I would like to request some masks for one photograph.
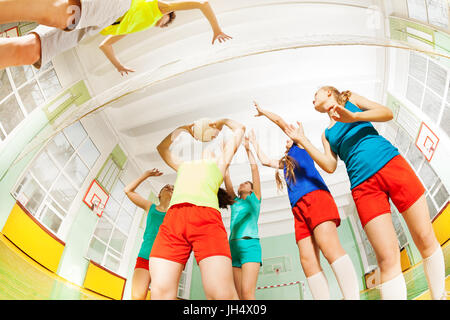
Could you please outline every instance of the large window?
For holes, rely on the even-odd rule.
[[[123,182],[119,179],[112,190],[110,197],[107,203],[102,216],[98,221],[93,235],[91,239],[87,255],[90,259],[112,271],[117,273],[124,256],[124,252],[129,236],[130,231],[136,212],[137,208],[126,196],[123,190],[125,186]]]
[[[410,59],[406,97],[410,101],[417,107],[435,123],[439,125],[450,137],[450,86],[448,74],[448,69],[439,64],[427,56],[412,52],[410,55]]]
[[[446,29],[449,27],[448,20],[448,0],[407,0],[409,17],[432,25]]]
[[[415,141],[399,126],[394,122],[391,121],[387,124],[388,128],[384,136],[397,146],[400,152],[409,163],[414,170],[424,186],[426,190],[426,197],[430,213],[430,219],[434,219],[436,216],[450,199],[449,193],[439,177],[422,154],[415,145]]]
[[[62,88],[52,64],[48,63],[38,71],[32,66],[24,66],[7,68],[0,71],[0,142],[16,128],[26,116],[39,106],[53,98]]]
[[[67,215],[74,199],[80,190],[83,183],[100,155],[99,151],[90,138],[80,122],[76,123],[66,128],[52,139],[36,157],[18,184],[13,193],[15,197],[33,216],[56,235],[59,236],[61,225]]]

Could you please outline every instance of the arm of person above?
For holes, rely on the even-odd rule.
[[[160,176],[164,174],[157,169],[153,169],[145,172],[138,178],[125,187],[124,191],[128,198],[137,206],[148,212],[152,204],[152,202],[144,198],[135,191],[138,186],[144,181],[148,178],[152,176]]]
[[[257,113],[255,116],[255,117],[259,117],[264,116],[274,123],[278,126],[280,127],[280,129],[284,131],[285,129],[288,125],[284,120],[283,118],[282,118],[278,115],[272,112],[265,110],[261,109],[257,102],[254,101],[254,104],[256,108]]]
[[[384,122],[389,121],[393,119],[393,112],[389,108],[385,106],[354,93],[352,93],[350,97],[349,101],[359,107],[363,112],[352,112],[339,105],[336,105],[331,108],[332,118],[336,121],[347,123],[357,122],[361,121],[372,122]]]
[[[245,131],[245,126],[233,120],[229,119],[222,119],[217,121],[210,124],[210,126],[222,130],[224,125],[228,126],[233,132],[233,136],[230,140],[225,143],[223,147],[223,151],[221,155],[218,159],[218,166],[221,171],[224,177],[225,173],[229,166],[242,141]]]
[[[114,52],[112,45],[120,40],[126,36],[127,35],[110,35],[105,38],[105,39],[99,46],[99,47],[103,52],[108,59],[115,67],[119,73],[123,76],[125,74],[129,75],[128,74],[128,72],[134,72],[134,70],[124,67],[121,63],[117,58]]]
[[[314,146],[305,135],[302,124],[297,121],[298,127],[296,127],[293,125],[289,125],[285,132],[294,142],[305,149],[311,157],[322,169],[328,173],[332,173],[336,170],[337,166],[337,155],[332,151],[329,143],[325,136],[325,133],[322,134],[322,141],[324,148],[324,154]]]
[[[193,137],[193,129],[194,124],[188,125],[182,126],[178,128],[173,131],[165,138],[162,141],[157,147],[158,152],[167,165],[176,171],[178,171],[178,167],[181,165],[181,160],[177,157],[170,151],[170,147],[175,139],[176,139],[181,132],[186,131]]]
[[[249,161],[252,175],[253,191],[255,195],[258,199],[259,201],[261,198],[261,185],[259,171],[258,166],[256,162],[256,160],[251,150],[250,149],[250,140],[248,136],[244,137],[244,145]]]
[[[255,149],[257,156],[260,161],[262,165],[273,168],[278,169],[282,169],[284,168],[284,164],[281,160],[269,158],[261,149],[259,144],[256,139],[256,136],[253,129],[250,132],[249,137],[249,141],[251,142]]]
[[[237,196],[234,191],[231,179],[229,174],[229,170],[227,169],[224,177],[224,181],[226,190],[228,194],[229,194],[232,199],[235,199]]]
[[[216,16],[211,7],[208,1],[177,1],[169,2],[159,1],[159,6],[163,14],[175,11],[190,10],[197,9],[201,10],[204,16],[206,17],[210,24],[214,34],[212,44],[213,44],[217,39],[220,43],[233,38],[223,33],[218,23]]]

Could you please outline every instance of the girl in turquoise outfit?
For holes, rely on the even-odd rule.
[[[236,201],[231,206],[230,235],[229,239],[232,261],[233,273],[234,281],[240,300],[254,300],[257,280],[262,260],[261,247],[258,232],[258,220],[260,211],[261,199],[261,187],[258,167],[250,147],[248,137],[244,137],[244,145],[250,164],[252,175],[252,182],[248,181],[241,183],[238,189],[238,195],[235,194],[228,170],[227,171],[224,180],[227,192]]]
[[[143,175],[128,185],[124,190],[128,198],[136,205],[148,213],[147,220],[142,243],[138,256],[133,276],[132,285],[132,300],[146,300],[148,290],[151,280],[149,269],[149,258],[152,247],[160,226],[163,221],[172,196],[173,189],[173,185],[167,185],[162,188],[159,194],[159,205],[157,205],[139,195],[135,190],[141,183],[150,177],[155,176],[160,176],[163,174],[156,169],[145,171]]]

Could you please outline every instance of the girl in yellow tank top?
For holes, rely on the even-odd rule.
[[[175,11],[200,9],[209,22],[213,31],[213,36],[212,45],[217,39],[220,43],[232,38],[222,31],[218,23],[215,15],[208,1],[176,1],[168,2],[156,0],[132,0],[130,9],[120,18],[116,22],[102,30],[100,34],[108,36],[100,45],[100,48],[122,76],[135,71],[122,65],[114,53],[112,45],[127,35],[133,33],[145,30],[155,26],[162,28],[167,27],[175,18]]]
[[[219,208],[224,208],[233,203],[233,199],[229,196],[225,190],[220,188],[226,171],[242,140],[245,130],[244,126],[230,119],[223,119],[209,125],[220,131],[226,125],[233,131],[234,137],[224,144],[222,154],[217,157],[213,154],[205,155],[202,160],[186,161],[181,161],[169,150],[172,143],[181,132],[186,131],[194,138],[193,125],[179,127],[170,134],[158,145],[157,149],[165,163],[177,172],[177,176],[172,197],[166,217],[157,236],[150,258],[150,269],[152,280],[159,283],[157,290],[152,290],[152,297],[158,299],[168,299],[176,297],[177,282],[186,262],[193,251],[199,265],[206,296],[211,299],[239,299],[234,285],[230,251],[227,234],[220,216]]]

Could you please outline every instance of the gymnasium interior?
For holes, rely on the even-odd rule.
[[[301,121],[307,136],[315,146],[322,149],[321,136],[328,124],[328,117],[315,111],[312,103],[316,90],[322,85],[332,85],[341,90],[351,90],[389,107],[395,116],[392,121],[374,124],[378,131],[398,148],[424,185],[433,228],[444,253],[447,293],[450,289],[450,58],[449,3],[445,0],[340,0],[318,1],[288,0],[210,0],[224,32],[234,38],[224,43],[211,44],[211,29],[199,11],[180,12],[168,29],[153,28],[128,36],[114,46],[119,59],[136,72],[121,76],[98,48],[104,36],[98,35],[83,40],[78,46],[59,55],[39,70],[31,66],[5,68],[0,73],[0,300],[130,300],[133,271],[145,228],[147,213],[137,207],[125,196],[124,187],[147,170],[157,168],[165,174],[147,180],[137,189],[138,193],[155,202],[160,189],[166,184],[175,182],[176,174],[161,158],[155,147],[173,130],[202,118],[232,118],[255,130],[259,142],[269,156],[278,159],[284,156],[286,136],[266,119],[256,118],[253,101],[293,122]],[[262,249],[263,263],[258,276],[256,300],[312,300],[301,265],[295,240],[293,218],[286,190],[277,191],[274,170],[260,165],[262,200],[258,225]],[[318,168],[336,201],[341,219],[338,237],[355,266],[362,300],[380,300],[379,271],[375,254],[359,221],[344,163],[340,159],[335,173],[329,174]],[[420,254],[400,213],[391,205],[409,300],[429,300],[430,296]],[[184,300],[206,300],[197,263],[191,254],[179,283],[178,298]],[[229,168],[234,187],[252,178],[244,148],[240,148]],[[201,155],[202,144],[185,134],[179,136],[183,160]],[[32,22],[0,25],[1,37],[20,36],[37,27]],[[103,211],[99,213],[85,202],[93,185],[102,190],[108,199]],[[338,284],[327,261],[320,256],[333,301],[343,299]],[[229,233],[230,211],[222,209],[223,222]]]

